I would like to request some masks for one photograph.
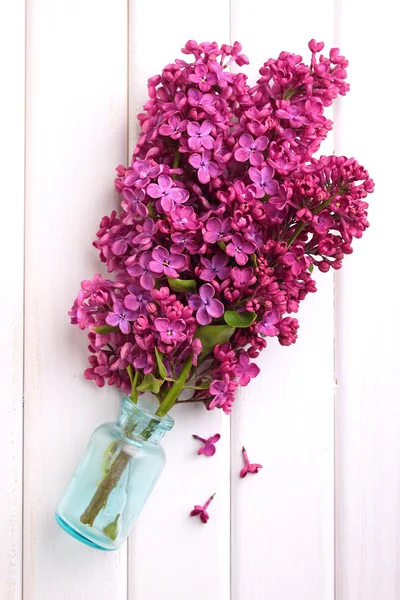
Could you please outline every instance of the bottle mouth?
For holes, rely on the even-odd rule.
[[[174,419],[168,414],[162,417],[155,414],[157,407],[140,397],[136,403],[132,402],[129,396],[125,395],[122,399],[120,407],[127,411],[130,415],[134,416],[135,414],[143,420],[157,422],[158,424],[158,428],[167,431],[171,430],[174,425]]]

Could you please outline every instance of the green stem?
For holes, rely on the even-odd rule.
[[[132,368],[130,364],[127,368],[129,376],[130,376],[132,387],[132,389],[130,397],[132,402],[137,403],[138,397],[137,387],[139,376],[139,371],[135,371],[135,376],[134,374],[133,380],[131,375],[132,373]]]
[[[180,155],[179,150],[174,153],[173,164],[172,168],[176,170],[179,166],[180,160]],[[176,174],[173,174],[172,177],[173,180],[177,179],[176,178]]]
[[[305,222],[300,222],[297,226],[295,230],[291,236],[288,241],[287,246],[290,247],[306,226],[309,223]],[[332,197],[330,197],[318,206],[312,213],[313,215],[317,215],[318,214],[328,206],[332,201]]]
[[[185,362],[179,375],[176,381],[171,387],[166,394],[159,407],[155,414],[162,417],[165,416],[172,407],[176,401],[183,389],[185,385],[186,380],[193,365],[193,358],[189,357]]]
[[[131,456],[122,449],[110,467],[109,471],[99,485],[90,502],[80,518],[82,523],[92,526],[101,509],[105,506],[112,491],[118,484],[120,479],[131,459]],[[182,391],[193,364],[191,356],[185,362],[181,372],[175,383],[171,387],[166,394],[155,414],[160,417],[164,417],[174,404]],[[143,431],[140,435],[143,440],[149,440],[159,422],[157,419],[153,419]],[[131,400],[137,402],[137,394],[136,387],[138,379],[138,371],[132,379],[132,389]]]

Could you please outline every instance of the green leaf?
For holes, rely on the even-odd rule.
[[[118,522],[120,515],[121,514],[118,514],[115,520],[111,522],[103,528],[103,531],[107,537],[113,541],[115,541],[118,535]]]
[[[221,241],[218,241],[217,244],[221,249],[221,250],[225,251],[226,250],[226,246],[225,242]]]
[[[202,343],[202,350],[200,356],[200,360],[205,357],[213,351],[215,345],[227,343],[229,341],[235,330],[234,328],[227,325],[208,325],[197,328],[195,335]]]
[[[155,351],[159,374],[164,380],[167,376],[167,373],[166,368],[163,362],[163,356],[157,348],[155,348]]]
[[[188,291],[196,292],[196,282],[193,280],[184,280],[177,278],[171,278],[167,277],[169,286],[173,291],[178,292],[190,292]]]
[[[147,391],[152,392],[156,394],[159,393],[160,389],[165,380],[157,379],[150,373],[145,375],[143,382],[136,388],[139,391],[145,392]]]
[[[165,380],[170,381],[175,381],[175,380],[169,377],[168,377],[166,368],[163,362],[164,355],[155,347],[155,351],[158,368],[160,377],[161,377]]]
[[[119,441],[113,441],[106,449],[102,460],[101,467],[104,474],[105,475],[108,473],[115,457],[115,453],[117,452],[119,445]]]
[[[106,325],[102,326],[94,327],[94,331],[99,334],[108,334],[118,332],[120,332],[120,330],[118,326],[115,326]]]
[[[247,328],[253,323],[257,316],[255,313],[247,312],[247,311],[240,313],[233,311],[226,311],[224,314],[224,319],[226,323],[232,327],[239,328]]]
[[[185,389],[204,390],[205,390],[209,389],[210,385],[210,381],[206,381],[196,386],[185,386]]]
[[[258,266],[257,260],[257,256],[256,254],[252,254],[252,259],[254,267],[257,268]]]
[[[314,268],[314,264],[310,264],[309,268],[308,266],[308,270],[311,274],[313,272]]]

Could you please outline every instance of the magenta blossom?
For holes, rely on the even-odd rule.
[[[234,383],[229,381],[229,377],[226,373],[221,380],[214,380],[211,384],[209,390],[210,393],[213,397],[211,401],[208,405],[208,409],[212,410],[213,408],[217,407],[221,408],[228,414],[229,414],[232,401],[232,395],[234,398],[235,388]]]
[[[256,377],[260,371],[259,367],[255,364],[250,362],[249,356],[245,353],[241,353],[239,360],[239,362],[235,367],[235,375],[239,377],[239,384],[242,386],[247,386],[252,378]]]
[[[281,108],[276,111],[276,116],[281,119],[288,119],[291,127],[296,128],[308,123],[309,122],[306,116],[302,112],[301,108],[297,105],[290,105],[290,102],[284,101],[280,104],[286,108]]]
[[[209,505],[213,499],[215,495],[214,493],[207,501],[203,506],[199,505],[195,505],[193,510],[190,512],[190,516],[200,516],[201,521],[205,524],[206,524],[209,519],[209,515],[206,509],[207,509]]]
[[[205,439],[194,434],[193,433],[193,438],[202,442],[203,446],[200,447],[198,451],[198,455],[204,454],[204,455],[209,457],[214,455],[216,451],[215,443],[219,441],[221,436],[217,433],[207,439]]]
[[[241,234],[236,234],[232,237],[232,241],[227,245],[226,249],[226,253],[230,256],[234,257],[237,263],[242,266],[248,261],[248,255],[255,253],[256,246],[253,242],[244,240]]]
[[[199,294],[193,294],[189,299],[188,303],[190,308],[197,311],[196,318],[200,325],[206,325],[210,323],[213,318],[219,319],[224,314],[224,306],[220,300],[214,298],[215,290],[211,284],[208,283],[203,285],[199,288]]]
[[[220,172],[220,170],[216,162],[211,160],[212,154],[210,150],[204,150],[203,154],[197,154],[199,153],[192,154],[189,158],[189,162],[194,168],[198,170],[198,178],[201,183],[205,184],[209,182],[211,178],[214,178],[218,176]]]
[[[270,311],[265,314],[263,319],[257,326],[257,330],[262,334],[268,336],[275,336],[279,334],[279,329],[275,326],[280,320],[280,315],[279,311],[275,309],[275,310]]]
[[[193,208],[188,206],[178,207],[171,211],[171,219],[173,222],[176,229],[185,231],[197,229],[200,225]]]
[[[217,276],[221,280],[226,279],[229,275],[230,271],[230,267],[227,266],[229,258],[226,254],[221,253],[217,253],[212,256],[211,260],[204,257],[201,258],[201,263],[205,268],[200,275],[200,279],[210,282],[214,280]]]
[[[230,414],[238,385],[246,385],[259,371],[254,363],[270,337],[275,336],[282,347],[295,343],[300,323],[289,315],[298,312],[301,301],[317,290],[310,264],[324,272],[341,267],[345,256],[353,251],[353,240],[361,237],[369,225],[367,217],[367,197],[375,187],[367,172],[354,158],[320,155],[319,150],[333,124],[324,114],[335,98],[348,92],[346,77],[347,60],[335,48],[321,56],[322,44],[312,40],[310,63],[286,51],[264,63],[254,86],[237,67],[248,63],[239,43],[224,44],[190,41],[184,47],[185,60],[172,61],[148,81],[148,98],[138,118],[140,134],[129,167],[118,166],[114,187],[121,196],[120,207],[101,219],[94,244],[113,282],[99,277],[83,283],[70,312],[71,322],[88,331],[89,367],[86,376],[101,386],[107,383],[131,394],[133,374],[141,381],[150,374],[161,382],[158,398],[161,404],[173,397],[180,403],[180,373],[194,393],[189,402],[201,402],[208,410],[218,408]],[[242,327],[229,327],[234,320],[232,313],[239,313]]]
[[[204,240],[209,243],[213,244],[219,241],[226,241],[230,239],[231,223],[231,219],[227,218],[222,221],[219,218],[213,217],[207,221],[204,236]]]
[[[194,240],[195,236],[194,232],[185,231],[184,233],[180,232],[175,232],[171,234],[171,238],[174,243],[172,244],[171,249],[171,253],[176,254],[180,254],[187,250],[191,254],[195,254],[199,249],[199,245],[195,239]]]
[[[137,263],[137,257],[136,255],[127,259],[125,263],[129,274],[134,277],[140,278],[140,285],[146,290],[152,290],[155,284],[154,275],[158,275],[158,271],[152,271],[150,267],[150,263],[152,260],[152,256],[150,252],[144,252],[139,258]]]
[[[131,188],[126,188],[121,192],[125,200],[122,205],[126,211],[134,217],[143,217],[147,216],[148,212],[146,207],[144,203],[145,196],[145,192],[141,189],[132,190]]]
[[[304,250],[302,246],[296,246],[293,248],[283,256],[282,260],[284,264],[291,267],[292,273],[296,276],[300,275],[304,271],[308,268],[311,262],[310,258],[304,254]]]
[[[161,198],[161,207],[165,212],[169,212],[174,208],[175,204],[181,204],[187,201],[189,197],[189,193],[187,190],[177,187],[173,187],[173,180],[168,176],[164,175],[160,175],[158,179],[158,184],[150,184],[147,188],[147,192],[150,197],[156,199]]]
[[[131,329],[130,321],[135,320],[137,315],[133,312],[126,308],[121,300],[117,300],[113,306],[113,312],[108,314],[106,318],[106,323],[110,325],[115,327],[119,326],[120,330],[125,334],[130,333]]]
[[[176,321],[170,322],[170,320],[166,318],[156,318],[154,323],[156,330],[160,333],[160,337],[164,343],[168,344],[172,344],[175,342],[182,342],[185,338],[185,334],[183,333],[186,328],[185,322],[181,319]]]
[[[322,235],[326,235],[330,229],[336,225],[334,220],[327,211],[324,211],[319,214],[313,217],[314,228],[316,232]]]
[[[262,466],[261,464],[253,463],[249,463],[248,456],[246,451],[244,447],[243,446],[242,451],[242,452],[245,464],[243,468],[241,469],[240,473],[240,477],[243,478],[249,473],[258,473],[258,470],[263,467]]]
[[[216,97],[212,94],[207,93],[203,94],[200,91],[193,88],[188,89],[188,101],[190,105],[211,115],[216,113],[215,103]]]
[[[253,285],[257,280],[253,273],[253,268],[249,267],[242,269],[238,267],[233,267],[231,273],[234,285],[234,286],[239,288]]]
[[[185,259],[182,255],[176,254],[170,255],[166,249],[158,245],[152,252],[152,259],[149,263],[149,269],[160,277],[160,276],[164,275],[171,278],[179,278],[178,272],[183,270],[185,266]]]
[[[190,150],[198,150],[202,147],[210,150],[213,148],[214,142],[213,138],[210,135],[211,130],[212,132],[213,124],[209,121],[205,121],[200,125],[196,122],[189,123],[187,126],[187,131],[189,136],[188,143]]]
[[[208,92],[212,86],[217,83],[217,77],[215,72],[209,71],[206,65],[202,64],[198,64],[195,68],[195,72],[189,76],[189,80],[199,85],[199,89],[204,92]]]
[[[277,181],[273,179],[274,175],[274,169],[270,166],[266,166],[259,170],[257,168],[251,167],[248,171],[250,179],[254,182],[255,186],[255,192],[257,198],[262,198],[266,195],[273,196],[277,194],[279,186]]]
[[[243,133],[239,139],[239,148],[236,150],[234,155],[236,160],[240,162],[244,162],[250,159],[250,164],[255,167],[260,167],[264,159],[262,152],[267,148],[268,140],[266,136],[261,136],[255,140],[249,133]]]
[[[133,186],[133,185],[137,188],[143,188],[147,186],[151,178],[157,177],[160,173],[162,169],[160,165],[155,165],[152,161],[146,160],[139,160],[132,163],[132,168],[131,172],[126,175],[123,181],[124,186]]]
[[[160,134],[164,136],[168,136],[175,140],[180,138],[182,134],[186,129],[188,121],[186,120],[180,120],[177,116],[173,115],[168,120],[168,124],[165,124],[160,127]]]

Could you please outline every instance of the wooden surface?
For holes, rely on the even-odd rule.
[[[396,22],[390,0],[367,5],[359,0],[306,0],[272,4],[259,0],[150,1],[63,0],[17,0],[0,7],[0,73],[4,91],[0,97],[0,152],[3,230],[1,235],[3,343],[1,347],[0,522],[0,600],[387,600],[400,600],[399,551],[400,395],[396,376],[400,362],[397,284],[397,137],[400,127],[397,119]],[[232,418],[194,406],[175,410],[176,427],[165,439],[168,464],[127,545],[117,553],[103,554],[79,544],[58,529],[53,512],[94,427],[115,417],[119,396],[114,389],[99,389],[83,378],[87,355],[85,335],[69,325],[67,312],[81,282],[100,269],[96,251],[90,246],[100,218],[116,205],[113,183],[115,165],[126,163],[137,138],[136,116],[146,99],[146,80],[175,58],[186,40],[240,41],[252,64],[245,69],[254,81],[260,65],[283,49],[298,52],[308,60],[307,41],[313,37],[341,47],[350,60],[351,93],[335,109],[336,128],[322,152],[353,155],[366,164],[377,183],[370,214],[371,227],[337,276],[317,276],[318,293],[308,298],[301,311],[298,344],[286,349],[272,342],[259,360],[261,375],[239,394]],[[222,435],[214,458],[197,457],[193,433],[207,437],[218,431]],[[207,526],[187,516],[191,508],[216,491]],[[239,480],[242,444],[246,446],[251,461],[262,462],[260,474]],[[362,11],[363,27],[354,28]],[[371,32],[379,31],[380,48]]]
[[[25,96],[25,3],[21,0],[17,0],[8,6],[0,3],[0,77],[2,83],[0,97],[0,177],[2,229],[0,239],[0,254],[2,258],[0,308],[3,324],[3,335],[1,347],[0,456],[0,542],[0,598],[6,600],[21,598],[22,584],[21,574],[22,562],[22,501],[23,467],[23,321],[24,267],[24,163],[25,151],[24,130]]]

